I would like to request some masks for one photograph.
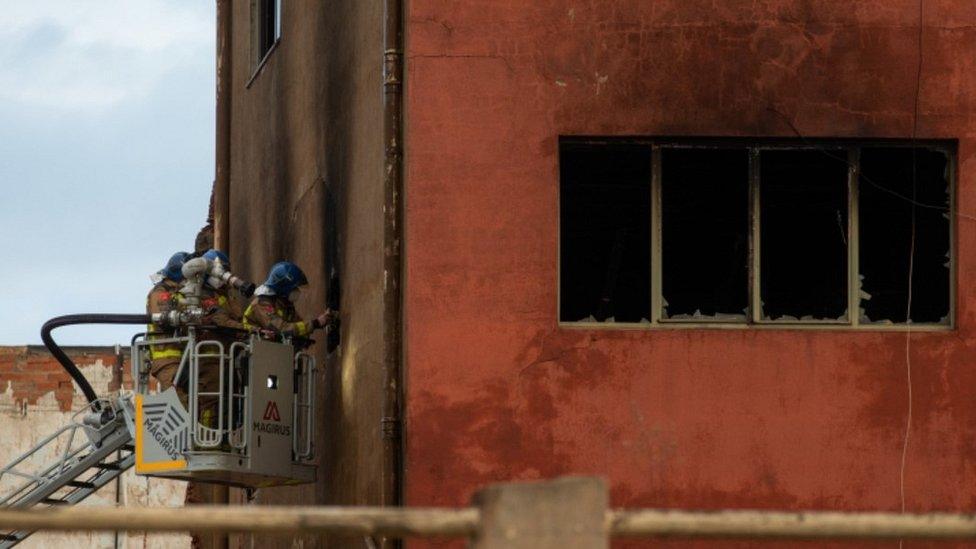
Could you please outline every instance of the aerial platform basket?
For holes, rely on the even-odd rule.
[[[315,482],[315,466],[309,463],[313,456],[314,402],[314,358],[303,351],[296,352],[292,344],[266,341],[253,334],[245,341],[197,340],[192,328],[187,336],[147,341],[144,336],[134,340],[132,348],[133,377],[136,381],[135,395],[123,408],[132,430],[136,474],[224,484],[252,488]],[[150,391],[148,348],[150,344],[181,344],[184,350],[176,379],[179,386],[184,378],[187,396],[183,402],[174,387],[153,395]],[[200,382],[205,372],[212,378],[209,384]]]
[[[144,324],[150,319],[145,315],[66,315],[46,322],[41,338],[82,390],[89,403],[66,424],[0,470],[0,507],[52,507],[78,504],[133,466],[137,474],[254,488],[314,482],[316,468],[313,464],[314,358],[288,341],[267,341],[254,334],[235,332],[224,338],[216,327],[187,326],[182,335],[148,340],[143,333],[132,340],[132,362],[135,391],[100,398],[75,365],[50,336],[50,331],[60,326],[97,323]],[[176,384],[187,389],[182,398],[173,387],[157,394],[151,391],[149,344],[183,347]],[[0,530],[0,549],[14,547],[33,533],[29,530]],[[197,333],[218,334],[209,339],[197,339]]]

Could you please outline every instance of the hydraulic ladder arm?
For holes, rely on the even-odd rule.
[[[131,400],[128,396],[120,396],[113,399],[99,399],[78,368],[54,341],[50,334],[51,330],[64,325],[95,323],[122,324],[146,324],[151,320],[145,315],[99,315],[73,315],[55,318],[47,322],[42,329],[42,339],[52,354],[72,377],[88,400],[90,405],[75,414],[70,423],[42,440],[34,447],[0,470],[0,507],[19,507],[73,505],[82,501],[119,476],[134,465],[133,433],[134,427]],[[13,547],[31,535],[30,531],[0,531],[0,549]]]

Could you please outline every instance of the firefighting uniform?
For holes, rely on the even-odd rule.
[[[149,345],[149,354],[151,362],[150,372],[161,385],[161,389],[165,390],[172,386],[182,357],[183,349],[183,343],[162,343]],[[164,278],[153,287],[147,297],[147,314],[166,313],[177,308],[179,304],[179,292],[180,284],[168,278]],[[155,339],[162,339],[174,337],[174,333],[154,324],[149,324],[147,328],[147,334],[146,338],[150,343]]]
[[[318,326],[313,322],[305,322],[297,312],[292,302],[285,297],[274,295],[262,295],[254,298],[244,312],[243,319],[244,325],[249,329],[258,329],[271,330],[279,334],[290,337],[306,337]]]
[[[215,289],[205,285],[200,300],[200,305],[204,312],[202,323],[203,327],[198,331],[198,341],[218,341],[223,344],[225,354],[229,354],[230,345],[243,337],[243,332],[237,334],[216,330],[207,330],[206,325],[245,331],[245,326],[241,321],[241,312],[240,300],[234,296],[237,292],[226,287]],[[220,387],[220,361],[214,358],[201,358],[199,364],[198,392],[217,392]],[[218,398],[214,396],[200,398],[199,414],[201,423],[216,428]]]

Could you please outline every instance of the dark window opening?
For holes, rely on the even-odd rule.
[[[560,196],[560,320],[572,322],[589,320],[596,321],[639,322],[650,318],[650,207],[651,151],[649,147],[623,144],[596,145],[563,143],[560,152],[561,191]]]
[[[861,298],[861,322],[906,322],[906,316],[914,323],[947,323],[949,314],[950,262],[949,188],[947,173],[948,159],[945,153],[933,149],[891,148],[862,148],[860,160],[859,203]],[[909,268],[911,268],[911,311],[908,315]],[[912,250],[913,215],[914,219],[914,256]]]
[[[847,318],[848,288],[848,167],[845,150],[773,150],[761,152],[760,161],[760,222],[761,294],[763,318],[774,320],[834,320]]]
[[[749,158],[747,149],[681,149],[662,149],[661,167],[662,279],[662,318],[745,321],[748,308],[749,176]]]
[[[258,53],[257,58],[259,61],[264,58],[280,37],[280,16],[281,0],[258,0],[257,21],[258,45]]]
[[[951,210],[953,143],[948,141],[783,140],[779,139],[599,139],[565,138],[560,140],[560,322],[642,322],[654,326],[679,323],[804,324],[847,325],[853,328],[906,323],[947,326],[952,322],[952,221]]]

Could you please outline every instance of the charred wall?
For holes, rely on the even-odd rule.
[[[904,504],[909,511],[976,510],[976,446],[976,402],[975,226],[970,218],[957,217],[956,326],[951,330],[916,333],[850,330],[585,328],[559,325],[559,139],[566,136],[655,136],[798,137],[853,138],[958,139],[956,207],[971,216],[976,204],[976,4],[960,0],[875,0],[856,3],[808,0],[731,1],[641,0],[455,2],[448,0],[412,0],[407,11],[406,287],[405,300],[407,396],[406,504],[411,505],[463,505],[480,484],[503,480],[589,473],[609,477],[613,506],[901,510],[901,461],[908,401],[907,339],[912,372],[914,414],[904,468]],[[674,543],[675,547],[722,547],[711,541]]]
[[[314,347],[319,365],[315,451],[319,465],[319,482],[314,486],[261,490],[256,499],[257,504],[377,504],[381,496],[381,414],[383,390],[383,214],[382,3],[352,1],[283,1],[280,40],[257,71],[251,55],[251,2],[233,2],[230,48],[229,195],[227,217],[230,254],[236,269],[259,283],[276,260],[291,259],[305,269],[311,287],[297,307],[309,320],[326,306],[329,274],[335,268],[341,280],[342,345],[337,352],[326,358],[323,340]]]

